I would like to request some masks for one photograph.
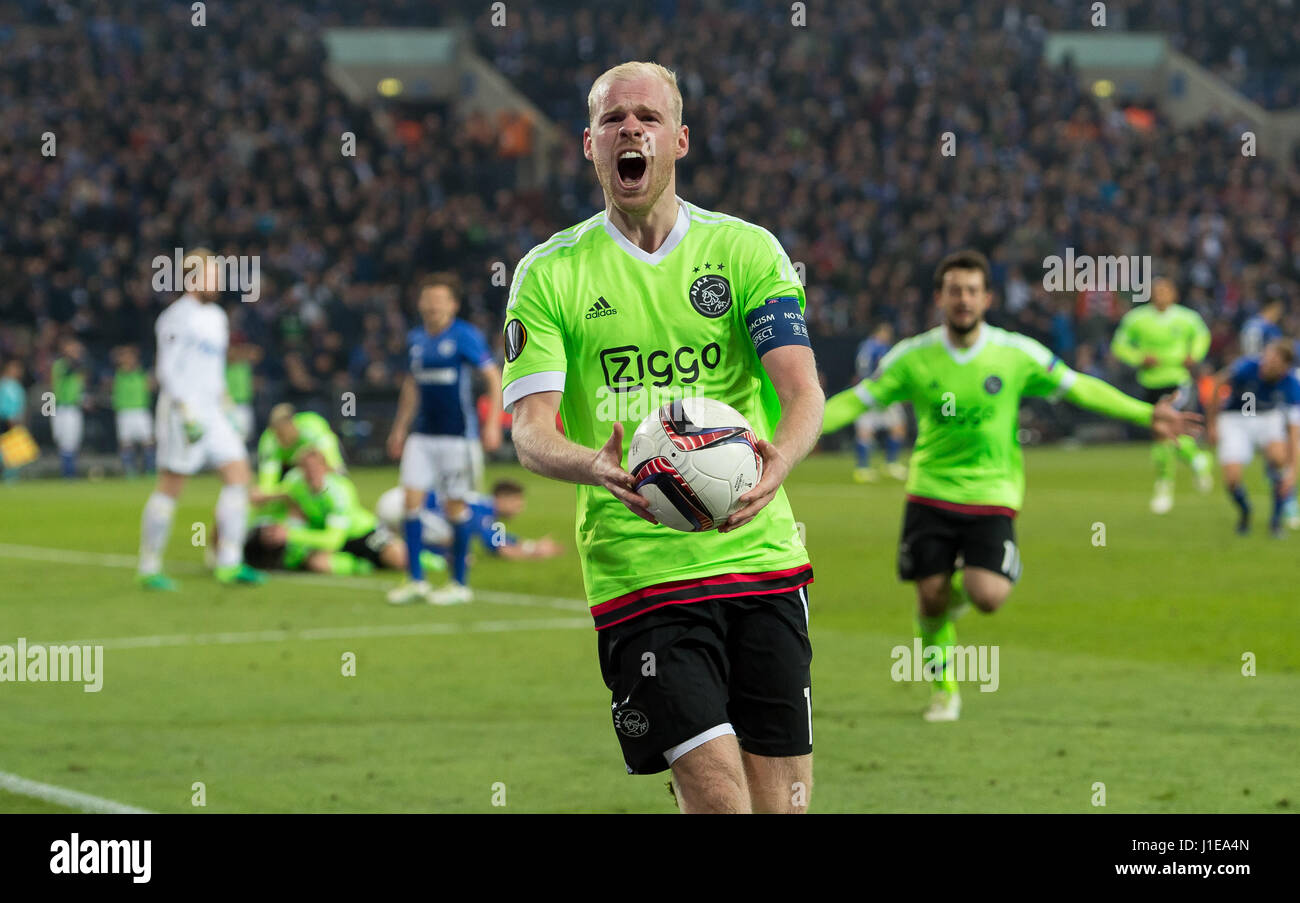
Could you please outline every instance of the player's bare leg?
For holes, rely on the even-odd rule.
[[[975,567],[965,567],[963,574],[963,587],[971,603],[984,613],[991,613],[1000,608],[1010,594],[1013,585],[1011,580],[999,573],[987,569]]]
[[[159,470],[155,489],[147,501],[141,516],[141,535],[137,581],[143,588],[153,590],[177,590],[177,584],[162,572],[162,556],[169,538],[177,502],[183,491],[186,479],[184,475],[165,470]]]
[[[748,814],[752,811],[749,791],[739,745],[734,735],[727,734],[712,739],[679,757],[671,766],[674,790],[681,812],[688,814]]]
[[[267,580],[265,573],[250,567],[243,562],[243,551],[248,525],[250,469],[246,459],[238,458],[219,464],[217,469],[223,484],[216,503],[215,518],[218,530],[215,577],[224,584],[259,585]]]
[[[753,813],[802,814],[808,811],[812,786],[812,755],[773,757],[758,755],[741,751]]]

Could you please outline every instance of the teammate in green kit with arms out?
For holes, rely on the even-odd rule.
[[[989,263],[982,254],[967,249],[941,260],[935,275],[935,300],[943,315],[943,324],[899,343],[882,358],[873,377],[830,398],[826,405],[824,432],[840,430],[866,410],[910,400],[919,428],[905,489],[907,498],[898,552],[898,576],[916,584],[919,611],[917,629],[922,645],[943,651],[957,644],[953,619],[969,602],[988,614],[1002,605],[1022,571],[1013,522],[1022,504],[1025,486],[1023,456],[1017,436],[1020,402],[1025,395],[1061,399],[1091,411],[1151,428],[1156,438],[1172,438],[1196,428],[1202,418],[1176,409],[1167,397],[1153,405],[1128,396],[1099,379],[1073,371],[1036,340],[983,322],[992,300]],[[960,694],[946,652],[933,661],[935,686],[924,716],[927,721],[954,721],[960,716]]]

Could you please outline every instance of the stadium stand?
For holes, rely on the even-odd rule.
[[[0,0],[1,21],[22,22],[0,33],[0,358],[21,358],[32,394],[46,386],[61,337],[75,334],[90,351],[90,396],[105,405],[112,347],[133,343],[151,360],[153,318],[170,297],[151,288],[149,260],[176,247],[208,243],[220,253],[261,255],[263,296],[256,304],[230,304],[233,334],[264,349],[256,372],[259,398],[321,408],[342,390],[392,397],[402,367],[412,281],[423,271],[452,269],[465,280],[464,316],[497,336],[507,290],[489,279],[494,262],[510,267],[530,246],[592,212],[600,197],[575,140],[585,121],[585,86],[614,59],[656,59],[678,71],[693,135],[680,190],[694,202],[768,225],[807,272],[809,320],[830,385],[847,380],[852,345],[877,321],[889,319],[903,336],[928,326],[930,278],[937,259],[954,247],[977,246],[994,260],[998,323],[1034,335],[1077,366],[1116,378],[1105,345],[1128,300],[1107,294],[1050,294],[1041,287],[1042,258],[1056,253],[1150,255],[1214,329],[1213,362],[1234,352],[1236,328],[1268,298],[1283,298],[1289,334],[1300,333],[1300,170],[1295,153],[1278,160],[1242,156],[1237,125],[1214,120],[1180,130],[1150,101],[1107,102],[1087,92],[1069,70],[1044,64],[1041,47],[1049,30],[1086,28],[1087,5],[1041,2],[1010,5],[934,0],[837,3],[802,29],[761,28],[762,16],[788,17],[788,10],[757,3],[655,2],[572,12],[563,4],[531,4],[509,28],[494,28],[484,16],[470,24],[476,49],[575,139],[539,189],[521,189],[492,118],[452,107],[364,109],[348,101],[326,76],[321,30],[332,25],[450,25],[449,14],[411,0],[379,4],[325,0],[310,14],[244,0],[224,4],[203,29],[188,27],[189,8],[135,1],[91,4],[86,11],[29,0]],[[1234,6],[1232,38],[1209,0],[1107,4],[1112,29],[1157,30],[1247,94],[1276,107],[1296,102],[1297,16],[1264,0]],[[107,411],[87,421],[88,446],[112,447]],[[339,134],[356,133],[357,156],[338,153]],[[955,157],[936,151],[943,132],[956,136]],[[47,132],[58,141],[54,157],[37,153]],[[197,52],[217,41],[224,53]]]

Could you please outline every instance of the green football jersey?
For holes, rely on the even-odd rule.
[[[251,363],[244,361],[228,362],[225,371],[227,391],[233,403],[240,405],[248,405],[253,403],[253,369]]]
[[[1145,388],[1162,388],[1182,385],[1192,377],[1183,363],[1189,358],[1196,362],[1203,360],[1210,346],[1211,334],[1200,315],[1189,308],[1174,303],[1163,311],[1148,303],[1132,309],[1121,319],[1112,344],[1112,351],[1118,359],[1138,369],[1137,380]],[[1156,365],[1143,369],[1142,362],[1146,356],[1155,357]]]
[[[602,213],[558,234],[529,252],[516,267],[506,314],[503,394],[507,405],[536,392],[563,391],[560,414],[565,434],[572,441],[595,449],[608,441],[615,420],[624,424],[623,467],[632,435],[641,421],[671,401],[696,395],[727,403],[747,418],[758,437],[770,440],[781,413],[777,394],[760,361],[745,317],[772,300],[805,302],[803,287],[784,250],[769,232],[748,222],[680,202],[678,221],[660,249],[651,254],[633,245]],[[659,584],[735,574],[789,574],[809,564],[784,489],[751,521],[736,531],[684,533],[640,520],[602,486],[577,486],[576,537],[587,595],[600,627],[605,608],[623,604],[621,596]]]
[[[375,529],[377,522],[376,516],[360,503],[355,485],[346,476],[332,472],[327,474],[322,489],[318,492],[313,490],[300,468],[295,468],[285,475],[281,488],[301,512],[306,526],[290,528],[289,537],[291,543],[315,548],[338,549],[347,541],[364,535]]]
[[[68,358],[60,357],[53,362],[51,369],[51,382],[57,405],[77,406],[81,404],[85,389],[86,375],[82,365],[70,362]]]
[[[112,404],[115,411],[146,409],[150,408],[150,393],[147,374],[141,368],[129,371],[121,370],[115,371],[112,389]]]
[[[292,420],[298,432],[298,439],[288,446],[282,445],[272,429],[267,428],[260,437],[257,448],[258,460],[258,486],[265,491],[272,491],[279,482],[284,471],[300,448],[308,444],[320,444],[329,467],[339,470],[344,468],[338,439],[331,429],[327,420],[315,412],[301,412],[294,415]]]
[[[882,358],[876,375],[852,390],[866,405],[883,407],[902,400],[912,402],[919,432],[910,461],[906,492],[910,495],[957,504],[1020,510],[1025,486],[1022,450],[1017,437],[1020,401],[1025,396],[1065,397],[1077,375],[1039,342],[1023,335],[983,324],[974,345],[962,350],[950,344],[944,325],[900,342]]]

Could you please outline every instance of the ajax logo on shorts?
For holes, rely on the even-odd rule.
[[[618,732],[630,738],[638,738],[643,736],[648,732],[649,726],[648,716],[636,709],[625,708],[614,711],[614,726]]]

